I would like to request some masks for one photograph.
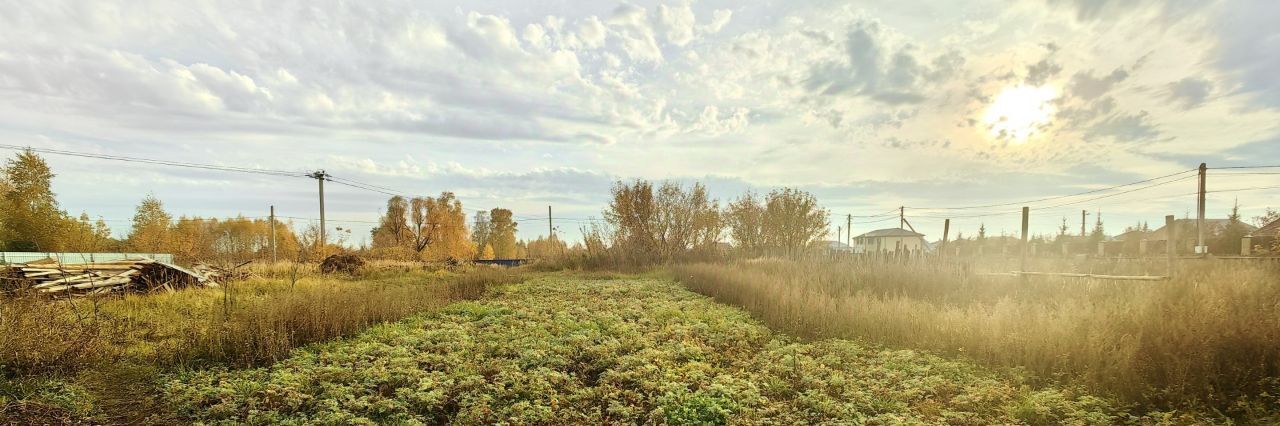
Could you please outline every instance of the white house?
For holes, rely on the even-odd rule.
[[[892,253],[896,252],[919,253],[925,251],[926,245],[923,234],[900,228],[886,228],[865,233],[854,238],[853,249],[855,253]]]

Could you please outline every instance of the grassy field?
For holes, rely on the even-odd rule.
[[[198,369],[212,366],[247,367],[265,365],[286,357],[294,347],[355,334],[374,325],[442,307],[453,301],[480,297],[488,285],[520,279],[511,273],[483,270],[463,274],[385,268],[357,277],[319,275],[305,266],[297,268],[284,264],[255,269],[260,277],[218,288],[194,289],[170,294],[65,300],[25,297],[0,299],[0,424],[63,423],[78,421],[133,424],[155,414],[162,423],[169,408],[156,398],[156,376],[182,369]]]
[[[1082,385],[1093,393],[1121,400],[1135,413],[1162,412],[1188,421],[1242,421],[1246,423],[1280,422],[1280,304],[1280,272],[1272,265],[1207,261],[1183,266],[1175,280],[1160,282],[1122,282],[1053,278],[1022,279],[974,275],[957,266],[796,262],[773,260],[718,264],[698,264],[675,267],[671,273],[690,289],[747,310],[776,329],[812,338],[855,337],[893,347],[918,349],[970,359],[991,366],[1023,368],[1046,382]],[[1141,265],[1064,265],[1041,265],[1044,269],[1141,273]]]
[[[1068,389],[1036,387],[1019,376],[907,350],[893,350],[837,339],[805,343],[774,332],[741,310],[721,305],[661,278],[551,274],[504,288],[491,298],[460,303],[397,323],[378,326],[354,338],[309,346],[269,368],[193,370],[170,380],[164,391],[184,416],[203,422],[231,424],[632,424],[827,424],[1109,424],[1127,420],[1106,400]]]

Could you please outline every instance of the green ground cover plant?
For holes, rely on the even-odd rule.
[[[1011,372],[995,372],[966,363],[908,350],[892,350],[845,340],[802,342],[774,332],[740,309],[717,304],[666,279],[634,276],[605,280],[554,274],[506,287],[490,298],[460,303],[397,323],[377,326],[353,338],[308,346],[268,368],[234,370],[220,368],[188,371],[173,378],[165,386],[166,399],[192,420],[210,424],[973,424],[1111,424],[1126,420],[1111,402],[1072,389],[1036,387]]]

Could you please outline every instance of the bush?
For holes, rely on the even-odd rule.
[[[361,271],[365,264],[364,260],[353,254],[340,253],[328,256],[321,262],[320,271],[327,274],[340,273],[355,276]]]

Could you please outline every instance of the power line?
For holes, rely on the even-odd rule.
[[[955,207],[905,207],[916,210],[961,210],[985,208],[1015,206],[1023,206],[1035,203],[1097,193],[1129,186],[1151,182],[1195,171],[1198,169],[1190,169],[1161,176],[1123,184],[1067,195],[1048,197],[1033,200],[1005,203]]]
[[[23,147],[14,145],[0,144],[0,149],[4,149],[24,151],[28,150],[39,153],[98,159],[127,162],[210,170],[259,174],[272,176],[295,177],[306,177],[306,173],[280,170],[218,165],[172,161],[104,154],[42,148]]]
[[[1217,167],[1209,168],[1210,170],[1219,169],[1261,169],[1276,168],[1280,168],[1280,165],[1265,165],[1263,166],[1237,166],[1221,167]]]
[[[896,217],[899,212],[899,209],[895,208],[885,212],[872,215],[845,215],[850,217],[859,218],[876,218],[886,216],[894,216]]]

